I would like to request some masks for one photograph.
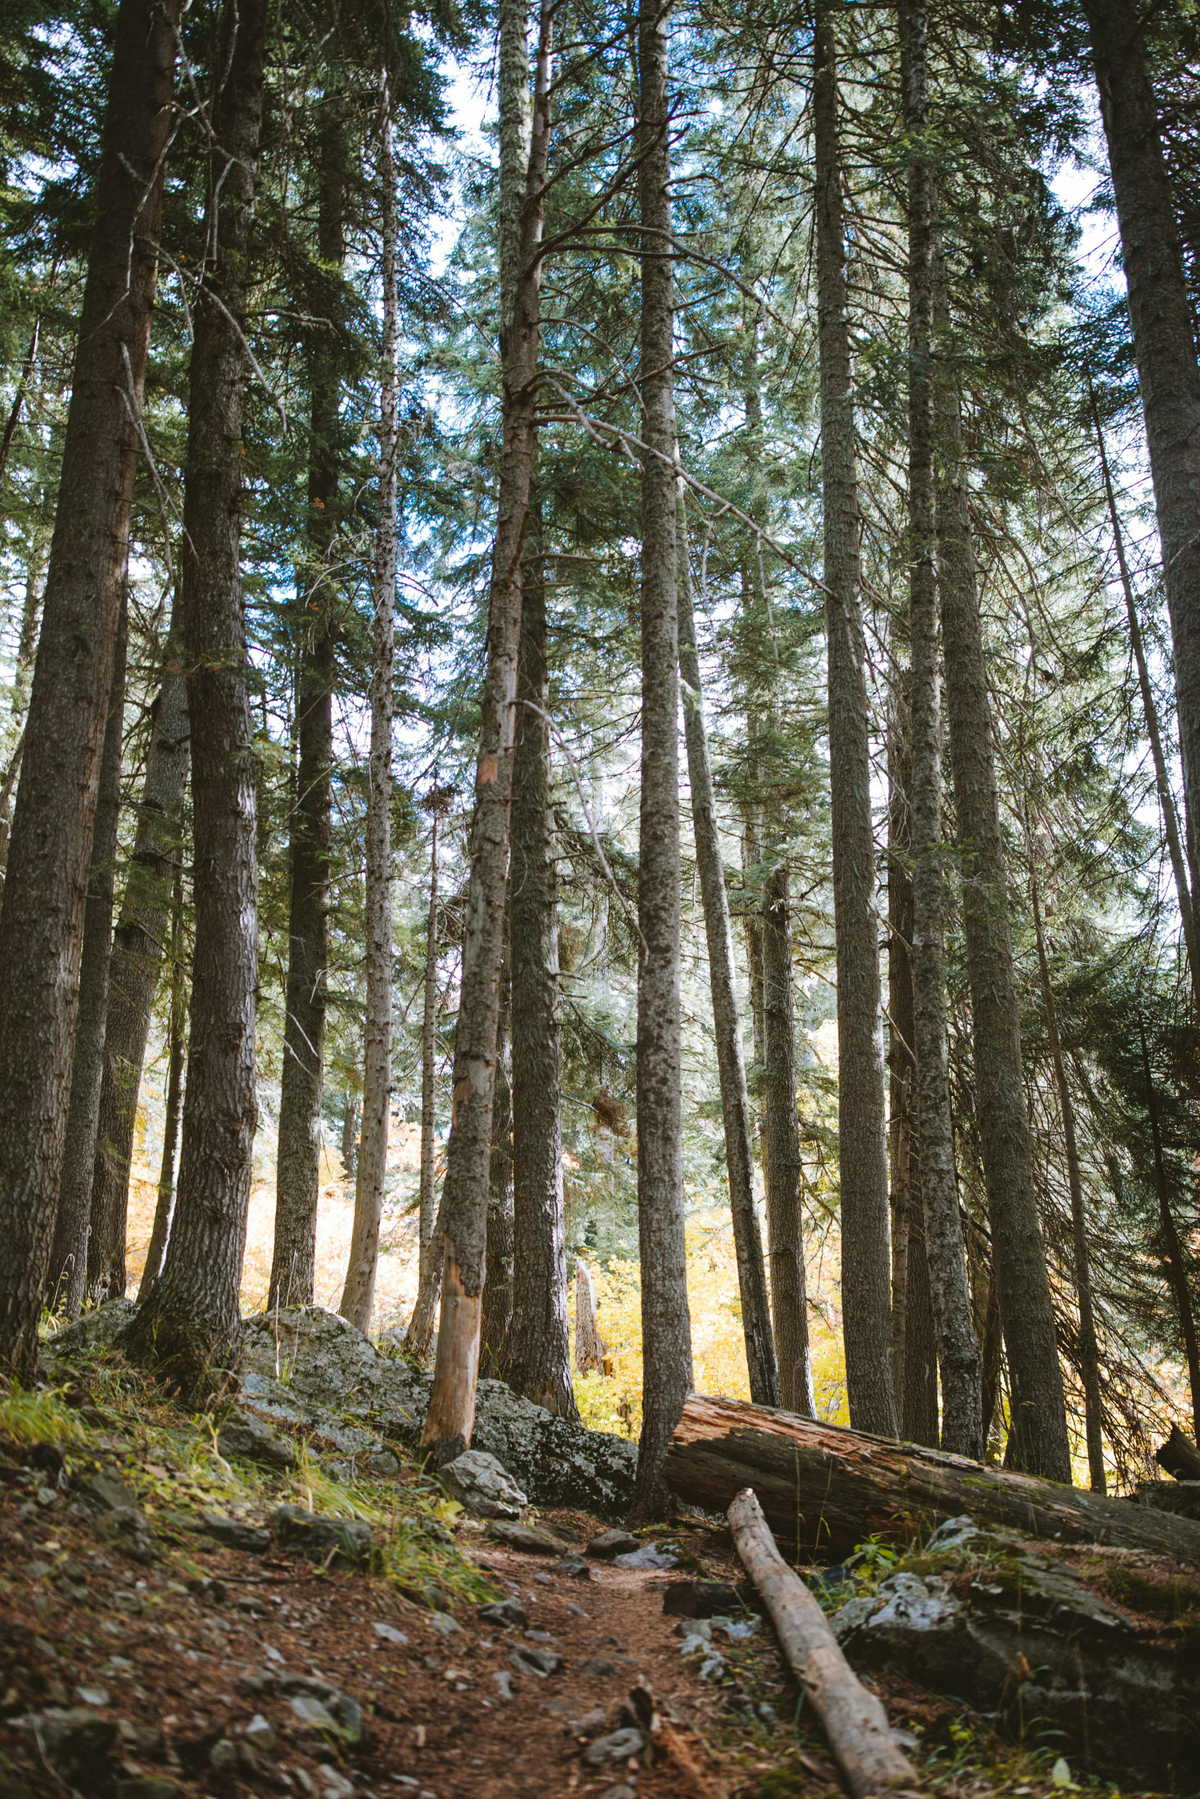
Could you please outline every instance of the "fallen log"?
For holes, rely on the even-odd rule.
[[[949,1517],[970,1514],[977,1522],[1009,1526],[1032,1538],[1095,1542],[1145,1551],[1200,1567],[1200,1522],[1145,1506],[985,1466],[960,1457],[878,1438],[742,1402],[695,1394],[689,1396],[666,1459],[665,1478],[681,1499],[711,1511],[725,1511],[740,1490],[751,1485],[774,1531],[818,1556],[836,1561],[873,1536],[902,1544],[923,1536]]]
[[[736,1495],[727,1512],[737,1552],[770,1614],[783,1652],[824,1727],[826,1737],[853,1799],[867,1799],[884,1792],[916,1791],[919,1777],[892,1738],[883,1702],[861,1685],[834,1638],[820,1605],[780,1555],[755,1493],[748,1488]]]

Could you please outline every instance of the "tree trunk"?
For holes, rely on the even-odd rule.
[[[1159,133],[1156,102],[1143,35],[1144,9],[1134,0],[1084,0],[1108,148],[1151,471],[1172,635],[1191,869],[1200,859],[1193,834],[1200,809],[1200,370],[1174,206]]]
[[[398,213],[391,99],[385,75],[382,79],[381,158],[384,308],[380,440],[379,514],[377,527],[371,704],[371,731],[366,839],[366,990],[363,1093],[353,1228],[340,1312],[365,1334],[372,1316],[389,1137],[392,1034],[392,899],[391,830],[397,528],[398,371]]]
[[[126,1286],[126,1229],[130,1170],[139,1091],[153,1006],[170,918],[173,873],[178,876],[181,816],[189,764],[188,690],[183,670],[182,613],[176,609],[166,643],[162,683],[157,701],[133,848],[109,962],[104,1057],[91,1188],[87,1294],[94,1303],[125,1294]]]
[[[590,1272],[582,1260],[577,1260],[575,1266],[575,1342],[574,1365],[579,1372],[585,1374],[591,1372],[603,1374],[605,1370],[605,1348],[599,1332],[593,1281]]]
[[[808,1329],[803,1220],[803,1172],[799,1148],[795,1056],[793,949],[788,866],[778,853],[764,885],[762,916],[765,1122],[764,1143],[772,1315],[779,1374],[780,1403],[786,1409],[809,1417],[815,1413]]]
[[[344,1091],[342,1121],[341,1148],[343,1179],[347,1181],[353,1179],[355,1170],[358,1127],[358,1105],[354,1092],[349,1087]]]
[[[1194,1431],[1200,1441],[1200,1350],[1184,1252],[1172,1211],[1164,1161],[1157,1095],[1150,1064],[1144,1026],[1139,1019],[1139,1034],[1151,1131],[1155,1182],[1159,1211],[1162,1260],[1175,1300],[1188,1369]]]
[[[729,906],[717,822],[695,633],[684,495],[677,493],[679,664],[683,688],[685,733],[696,853],[702,896],[721,1097],[731,1215],[737,1261],[744,1341],[751,1397],[759,1405],[781,1404],[781,1391],[771,1319],[760,1226],[754,1192],[753,1133],[735,985]],[[798,1193],[795,1223],[799,1234]]]
[[[105,1035],[120,804],[128,632],[128,589],[121,600],[98,794],[80,968],[78,1010],[66,1136],[51,1264],[52,1300],[72,1319],[80,1315],[85,1295],[92,1182],[105,1047]]]
[[[1053,1310],[1034,1184],[1033,1151],[1023,1081],[1019,1011],[1011,937],[1004,846],[1000,820],[986,661],[970,527],[969,498],[958,393],[949,378],[939,383],[938,575],[952,772],[958,833],[980,1136],[993,1251],[1012,1391],[1013,1466],[1049,1479],[1070,1481],[1071,1463]],[[939,313],[947,310],[943,294],[937,297]]]
[[[510,1083],[509,1032],[511,997],[509,972],[506,966],[501,977],[501,1010],[498,1022],[486,1241],[486,1268],[483,1295],[479,1370],[482,1377],[507,1379],[508,1346],[514,1311],[514,1090]]]
[[[0,442],[0,485],[2,485],[7,466],[8,457],[29,386],[35,369],[41,322],[41,316],[36,314],[27,352],[21,366],[13,398]]]
[[[447,1462],[469,1445],[473,1427],[486,1253],[486,1220],[501,967],[504,941],[522,592],[522,553],[527,530],[535,431],[541,273],[540,249],[550,125],[552,10],[546,3],[541,11],[531,143],[523,196],[512,177],[503,183],[500,201],[502,239],[520,217],[518,268],[511,324],[504,333],[503,449],[473,822],[461,992],[452,1081],[452,1119],[439,1229],[443,1273],[436,1366],[422,1441],[436,1464]],[[504,0],[501,34],[507,78],[527,84],[527,57],[511,54],[514,39],[526,40],[525,0]],[[511,149],[502,147],[502,169],[514,167]],[[512,96],[501,97],[502,119],[512,111]]]
[[[829,708],[829,737],[839,1059],[838,1091],[843,1323],[850,1416],[856,1427],[895,1435],[898,1429],[891,1345],[887,1170],[878,946],[874,909],[875,882],[864,640],[860,609],[860,526],[844,242],[838,84],[833,0],[817,0],[814,60],[815,213]]]
[[[638,879],[637,1096],[638,1207],[643,1345],[643,1416],[632,1516],[642,1520],[660,1511],[665,1500],[661,1466],[693,1378],[683,1208],[681,1090],[677,547],[673,360],[674,304],[671,223],[667,13],[655,0],[639,0],[637,153],[641,259],[640,394],[643,417],[641,615],[641,770]]]
[[[422,1064],[420,1173],[419,1178],[419,1253],[418,1276],[419,1288],[426,1281],[435,1216],[436,1112],[435,1072],[439,934],[438,863],[438,831],[439,809],[436,792],[426,801],[431,813],[430,880],[421,1046]]]
[[[1066,1072],[1045,941],[1032,835],[1027,832],[1030,863],[1031,896],[1039,969],[1049,1043],[1059,1101],[1070,1196],[1075,1279],[1079,1319],[1079,1350],[1085,1406],[1085,1429],[1091,1490],[1103,1493],[1107,1490],[1103,1448],[1099,1352],[1095,1324],[1088,1232],[1077,1139],[1073,1100]]]
[[[909,528],[912,747],[911,803],[913,919],[912,956],[918,1133],[925,1239],[942,1387],[942,1449],[978,1459],[983,1453],[979,1348],[974,1332],[958,1198],[949,1093],[945,1011],[944,894],[941,815],[942,770],[935,547],[933,312],[934,176],[929,162],[925,0],[900,0],[905,131],[912,144],[908,175],[909,301]]]
[[[1181,918],[1195,1007],[1200,1008],[1200,932],[1195,915],[1193,895],[1164,748],[1131,577],[1126,558],[1122,529],[1095,398],[1089,383],[1089,392],[1109,515],[1138,677],[1143,710],[1155,774],[1156,787]]]
[[[527,547],[522,612],[508,894],[512,992],[513,1210],[513,1309],[504,1376],[515,1390],[557,1416],[578,1419],[570,1371],[561,1126],[561,1057],[556,865],[552,803],[543,528],[539,503],[531,507],[532,541]]]
[[[893,1344],[901,1433],[906,1441],[937,1447],[939,1431],[936,1345],[921,1195],[915,1098],[916,1073],[913,1049],[915,1038],[912,961],[912,906],[910,789],[912,772],[908,674],[894,650],[888,741],[889,801],[888,824],[888,979],[890,1120],[890,1209],[892,1224],[892,1271]]]
[[[129,1353],[197,1403],[220,1391],[237,1356],[239,1300],[256,1118],[257,863],[254,754],[248,696],[241,551],[244,330],[263,91],[267,0],[242,0],[223,19],[221,46],[225,78],[214,105],[205,237],[217,250],[195,302],[181,571],[192,757],[195,925],[189,1053],[177,1203],[162,1274],[126,1333]]]
[[[171,992],[170,997],[168,1071],[162,1153],[157,1191],[155,1216],[139,1289],[139,1298],[147,1297],[161,1273],[173,1218],[175,1198],[175,1168],[178,1145],[186,1045],[187,1002],[183,957],[183,871],[177,867],[173,894],[170,957]]]
[[[19,733],[8,766],[0,783],[0,892],[7,863],[11,822],[12,800],[19,774],[24,745],[24,726],[28,703],[28,688],[37,646],[41,601],[40,581],[44,563],[44,537],[36,525],[30,532],[25,565],[25,589],[12,692],[11,723]]]
[[[297,767],[297,788],[291,834],[289,948],[278,1138],[275,1229],[268,1305],[311,1305],[314,1291],[329,944],[330,875],[332,847],[333,687],[336,677],[335,652],[337,588],[330,575],[339,527],[339,354],[331,329],[314,339],[310,353],[310,427],[305,561],[300,570],[301,590],[295,601]],[[320,136],[318,254],[325,268],[341,272],[345,251],[343,232],[344,146],[336,123]]]
[[[823,1561],[843,1556],[873,1536],[894,1544],[923,1540],[940,1522],[969,1513],[977,1523],[1012,1527],[1028,1538],[1108,1544],[1153,1553],[1200,1567],[1200,1523],[1146,1506],[976,1464],[926,1448],[911,1447],[732,1400],[694,1394],[689,1397],[666,1463],[667,1479],[674,1494],[709,1511],[723,1510],[743,1487],[752,1486],[772,1527],[790,1540],[819,1551]]]
[[[62,1169],[83,926],[98,784],[121,592],[124,581],[137,446],[134,418],[140,412],[156,273],[165,150],[169,133],[179,0],[123,0],[117,15],[88,269],[80,319],[51,554],[0,924],[0,1296],[0,1365],[24,1380],[31,1378]]]

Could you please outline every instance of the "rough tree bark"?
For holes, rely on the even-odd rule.
[[[974,1331],[958,1200],[946,1046],[941,721],[937,619],[933,359],[933,268],[935,192],[928,137],[925,0],[900,0],[904,124],[911,144],[908,176],[909,528],[911,680],[912,961],[918,1134],[925,1240],[942,1386],[941,1448],[977,1459],[983,1455],[980,1355]]]
[[[978,1522],[1011,1526],[1027,1537],[1107,1544],[1143,1550],[1200,1566],[1200,1523],[1153,1508],[1005,1471],[919,1447],[908,1446],[727,1399],[692,1394],[676,1431],[666,1467],[668,1481],[675,1494],[710,1511],[724,1509],[744,1486],[752,1486],[771,1526],[789,1539],[819,1550],[823,1560],[845,1554],[871,1537],[905,1543],[924,1538],[942,1521],[968,1512]]]
[[[1084,0],[1112,176],[1171,623],[1191,869],[1200,861],[1194,835],[1200,811],[1200,368],[1174,206],[1159,133],[1156,103],[1143,36],[1146,10],[1137,0]]]
[[[183,871],[177,867],[172,902],[170,957],[170,992],[168,1074],[164,1115],[163,1144],[152,1231],[139,1289],[139,1298],[147,1297],[161,1273],[174,1212],[176,1160],[178,1149],[186,1049],[187,1001],[183,953]]]
[[[736,995],[729,905],[716,815],[695,632],[686,520],[682,492],[678,492],[678,605],[679,665],[683,688],[685,734],[695,845],[703,905],[721,1098],[731,1214],[738,1270],[743,1332],[751,1397],[757,1404],[774,1405],[782,1403],[760,1228],[754,1190],[753,1132]]]
[[[677,559],[674,384],[673,377],[674,290],[670,184],[667,12],[656,0],[639,0],[637,148],[641,275],[640,392],[643,422],[641,616],[641,769],[638,884],[637,1095],[638,1208],[643,1342],[643,1417],[632,1516],[642,1520],[660,1510],[665,1500],[661,1466],[693,1376],[683,1214],[681,1089]]]
[[[552,805],[544,545],[540,504],[533,503],[526,555],[522,611],[508,893],[511,972],[513,1156],[513,1305],[505,1377],[514,1389],[556,1415],[577,1419],[570,1369],[561,1124],[560,1006],[555,841]]]
[[[130,1170],[139,1091],[153,1007],[170,919],[173,872],[178,873],[181,816],[190,761],[187,686],[184,672],[181,612],[176,609],[165,647],[163,678],[155,708],[151,739],[132,852],[109,962],[104,1056],[91,1187],[87,1293],[94,1303],[126,1293],[126,1231]]]
[[[1071,1463],[1052,1303],[1034,1185],[1033,1151],[1023,1080],[1019,1011],[1011,937],[1005,853],[999,810],[987,668],[971,535],[970,508],[958,391],[948,370],[938,383],[938,577],[952,774],[959,840],[966,954],[971,1001],[978,1118],[996,1279],[1011,1381],[1012,1437],[1008,1452],[1013,1466],[1052,1480],[1071,1481]],[[935,298],[939,318],[948,315],[940,262],[935,253]]]
[[[575,1340],[574,1363],[580,1373],[594,1372],[603,1374],[605,1370],[605,1352],[598,1326],[594,1286],[590,1272],[582,1260],[577,1260],[575,1266]]]
[[[80,967],[77,1021],[66,1134],[50,1272],[53,1299],[72,1320],[80,1314],[85,1296],[92,1180],[104,1059],[106,1019],[120,807],[128,626],[128,588],[121,600],[98,791]]]
[[[421,1104],[421,1127],[418,1230],[419,1234],[418,1288],[426,1280],[435,1214],[436,1115],[435,1067],[438,984],[437,970],[439,943],[438,848],[439,795],[436,788],[425,801],[431,817],[429,905],[428,909],[421,1046],[422,1066]]]
[[[829,711],[839,1062],[838,1090],[843,1322],[850,1416],[857,1427],[895,1436],[898,1429],[891,1344],[888,1194],[878,948],[874,908],[875,884],[864,638],[860,610],[860,518],[845,257],[836,38],[833,0],[817,0],[814,51],[813,117],[816,170],[815,216]]]
[[[398,354],[399,337],[397,267],[399,227],[391,102],[385,74],[381,82],[381,189],[382,193],[384,312],[381,392],[379,506],[377,526],[372,670],[370,687],[371,729],[366,840],[366,997],[364,1030],[362,1106],[352,1236],[340,1312],[365,1334],[372,1316],[389,1137],[392,1035],[392,875],[391,830],[397,532]]]
[[[486,1240],[486,1264],[480,1342],[480,1373],[482,1377],[506,1379],[509,1332],[513,1318],[514,1294],[514,1222],[513,1183],[514,1117],[509,1044],[511,997],[509,969],[502,968],[500,1017],[498,1021]]]
[[[1139,1036],[1151,1133],[1156,1193],[1159,1210],[1159,1251],[1176,1306],[1188,1370],[1194,1430],[1200,1442],[1200,1349],[1185,1256],[1172,1209],[1163,1151],[1158,1097],[1150,1062],[1144,1023],[1139,1019]]]
[[[117,15],[90,246],[41,629],[0,923],[0,1366],[28,1380],[35,1362],[37,1326],[53,1235],[67,1114],[84,909],[118,613],[126,562],[140,410],[155,282],[165,154],[169,135],[179,0],[123,0]]]
[[[470,874],[463,948],[462,982],[452,1081],[452,1118],[444,1189],[433,1253],[441,1253],[443,1270],[436,1364],[422,1441],[434,1463],[444,1463],[468,1446],[473,1428],[486,1250],[486,1218],[501,965],[504,943],[522,590],[522,553],[527,530],[535,435],[543,206],[550,131],[552,8],[545,3],[541,9],[531,139],[523,193],[502,154],[501,232],[515,232],[519,245],[512,319],[504,332],[503,442],[475,803],[470,842]],[[502,121],[513,111],[507,85],[519,79],[527,91],[529,59],[516,46],[527,41],[525,0],[503,0],[501,30],[505,93],[501,97]]]
[[[329,942],[329,893],[332,849],[333,687],[335,679],[336,586],[329,574],[339,527],[339,355],[328,326],[314,337],[309,354],[310,420],[305,560],[299,571],[301,591],[295,596],[297,786],[291,829],[289,948],[278,1138],[275,1227],[268,1305],[311,1305],[314,1289]],[[340,275],[345,253],[343,226],[345,151],[339,120],[333,120],[319,136],[317,254],[326,269]]]
[[[213,106],[206,237],[213,254],[195,298],[182,552],[182,590],[191,736],[195,863],[195,928],[188,1072],[176,1210],[162,1273],[126,1333],[127,1352],[200,1403],[222,1388],[237,1354],[239,1303],[256,1116],[257,862],[254,762],[240,565],[244,338],[263,87],[268,0],[240,0],[222,15],[218,47],[225,78]]]

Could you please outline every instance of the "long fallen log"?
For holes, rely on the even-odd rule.
[[[959,1457],[878,1438],[742,1402],[695,1394],[689,1397],[666,1459],[665,1476],[676,1495],[707,1510],[724,1512],[741,1489],[751,1485],[772,1528],[788,1540],[829,1559],[840,1558],[874,1535],[891,1542],[907,1542],[926,1534],[949,1517],[969,1514],[978,1522],[1010,1526],[1033,1538],[1094,1542],[1151,1552],[1200,1567],[1200,1521],[990,1467]]]
[[[915,1792],[919,1785],[918,1775],[892,1738],[883,1703],[862,1685],[846,1660],[817,1601],[780,1555],[754,1492],[748,1488],[739,1493],[728,1508],[728,1520],[740,1558],[768,1610],[785,1656],[818,1715],[853,1799],[867,1799],[885,1792]]]

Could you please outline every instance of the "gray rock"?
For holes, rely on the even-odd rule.
[[[427,1621],[430,1629],[439,1635],[446,1637],[458,1634],[463,1634],[463,1628],[451,1614],[436,1610],[430,1613]]]
[[[528,1615],[524,1607],[515,1598],[483,1604],[477,1608],[477,1615],[482,1622],[499,1626],[503,1628],[525,1626],[528,1622]]]
[[[640,1548],[639,1540],[626,1531],[619,1529],[612,1529],[590,1540],[586,1546],[585,1553],[588,1557],[605,1560],[610,1560],[619,1554],[634,1553]]]
[[[244,1460],[289,1471],[297,1465],[296,1453],[291,1444],[280,1437],[271,1424],[246,1412],[239,1412],[226,1421],[218,1433],[217,1446],[220,1453],[227,1458]]]
[[[526,1554],[561,1557],[568,1546],[559,1538],[544,1528],[529,1523],[498,1519],[492,1523],[489,1534],[496,1540],[510,1548]]]
[[[349,1696],[331,1689],[323,1698],[301,1693],[290,1696],[289,1703],[295,1717],[305,1726],[333,1736],[352,1747],[359,1746],[365,1739],[365,1721],[360,1707]]]
[[[230,1773],[238,1767],[238,1756],[237,1747],[229,1738],[221,1737],[213,1744],[208,1753],[209,1766],[217,1772]]]
[[[621,1783],[606,1789],[600,1794],[600,1799],[636,1799],[636,1792],[634,1788],[625,1783]]]
[[[76,1686],[75,1691],[75,1697],[80,1704],[97,1708],[106,1708],[111,1702],[111,1696],[107,1689],[87,1686]]]
[[[400,1472],[401,1464],[398,1457],[390,1450],[384,1449],[368,1454],[365,1459],[366,1472],[373,1478],[391,1478]]]
[[[253,1554],[264,1554],[270,1548],[272,1539],[269,1531],[220,1514],[203,1513],[200,1520],[200,1528],[204,1534],[210,1536],[227,1547]]]
[[[592,1577],[591,1569],[587,1561],[576,1553],[572,1552],[561,1557],[558,1564],[562,1573],[570,1578],[583,1581],[590,1581]]]
[[[518,1520],[528,1504],[528,1498],[493,1454],[471,1448],[440,1469],[440,1477],[452,1495],[473,1517]]]
[[[640,1730],[630,1727],[621,1729],[591,1743],[583,1752],[581,1760],[586,1767],[595,1768],[616,1764],[641,1753],[645,1746],[645,1740]]]
[[[567,1730],[568,1734],[576,1736],[587,1736],[598,1730],[603,1730],[607,1724],[607,1712],[600,1708],[595,1708],[574,1719],[568,1721]]]
[[[510,1701],[516,1698],[512,1675],[506,1670],[492,1672],[491,1678],[496,1685],[501,1699]]]
[[[246,1726],[243,1734],[247,1742],[257,1749],[268,1752],[274,1747],[277,1739],[275,1730],[263,1714],[257,1713]]]
[[[42,1755],[54,1770],[72,1785],[85,1776],[94,1784],[98,1773],[102,1775],[117,1738],[117,1724],[113,1719],[98,1717],[95,1711],[82,1707],[70,1709],[54,1709],[12,1720],[34,1738]]]
[[[111,1470],[101,1469],[78,1482],[76,1490],[81,1497],[97,1509],[111,1512],[123,1509],[137,1509],[137,1497],[133,1489]]]
[[[855,1668],[900,1673],[907,1679],[992,1714],[1014,1734],[1051,1733],[1075,1768],[1123,1776],[1122,1781],[1154,1785],[1170,1779],[1186,1791],[1200,1778],[1200,1641],[1169,1629],[1181,1603],[1177,1583],[1161,1582],[1157,1600],[1165,1622],[1148,1630],[1089,1589],[1068,1562],[1029,1549],[1016,1531],[978,1528],[970,1519],[951,1519],[870,1596],[852,1600],[835,1615],[831,1626]],[[1118,1590],[1122,1577],[1132,1584],[1131,1608],[1143,1613],[1157,1602],[1141,1558],[1109,1551],[1102,1566],[1108,1591]]]
[[[545,1678],[562,1672],[565,1665],[563,1657],[559,1653],[519,1644],[510,1654],[510,1663],[520,1673],[532,1673],[538,1678]]]
[[[132,1320],[136,1312],[136,1303],[123,1297],[110,1300],[94,1310],[85,1313],[61,1330],[46,1344],[44,1353],[51,1358],[63,1357],[75,1359],[86,1359],[111,1348],[118,1337]]]
[[[648,1569],[653,1570],[665,1570],[678,1566],[678,1557],[652,1543],[647,1543],[638,1547],[634,1552],[617,1554],[614,1558],[615,1565],[622,1568],[636,1570]]]
[[[390,1645],[407,1646],[409,1640],[408,1636],[397,1628],[385,1622],[376,1622],[372,1625],[374,1631],[380,1640]]]
[[[267,1522],[272,1534],[282,1547],[294,1548],[314,1560],[324,1561],[332,1554],[334,1561],[342,1565],[371,1566],[377,1557],[373,1528],[363,1520],[327,1518],[292,1505],[283,1505],[272,1511]]]
[[[96,1533],[134,1560],[147,1565],[161,1558],[162,1550],[144,1514],[134,1506],[120,1506],[115,1509],[98,1514],[94,1522]]]

